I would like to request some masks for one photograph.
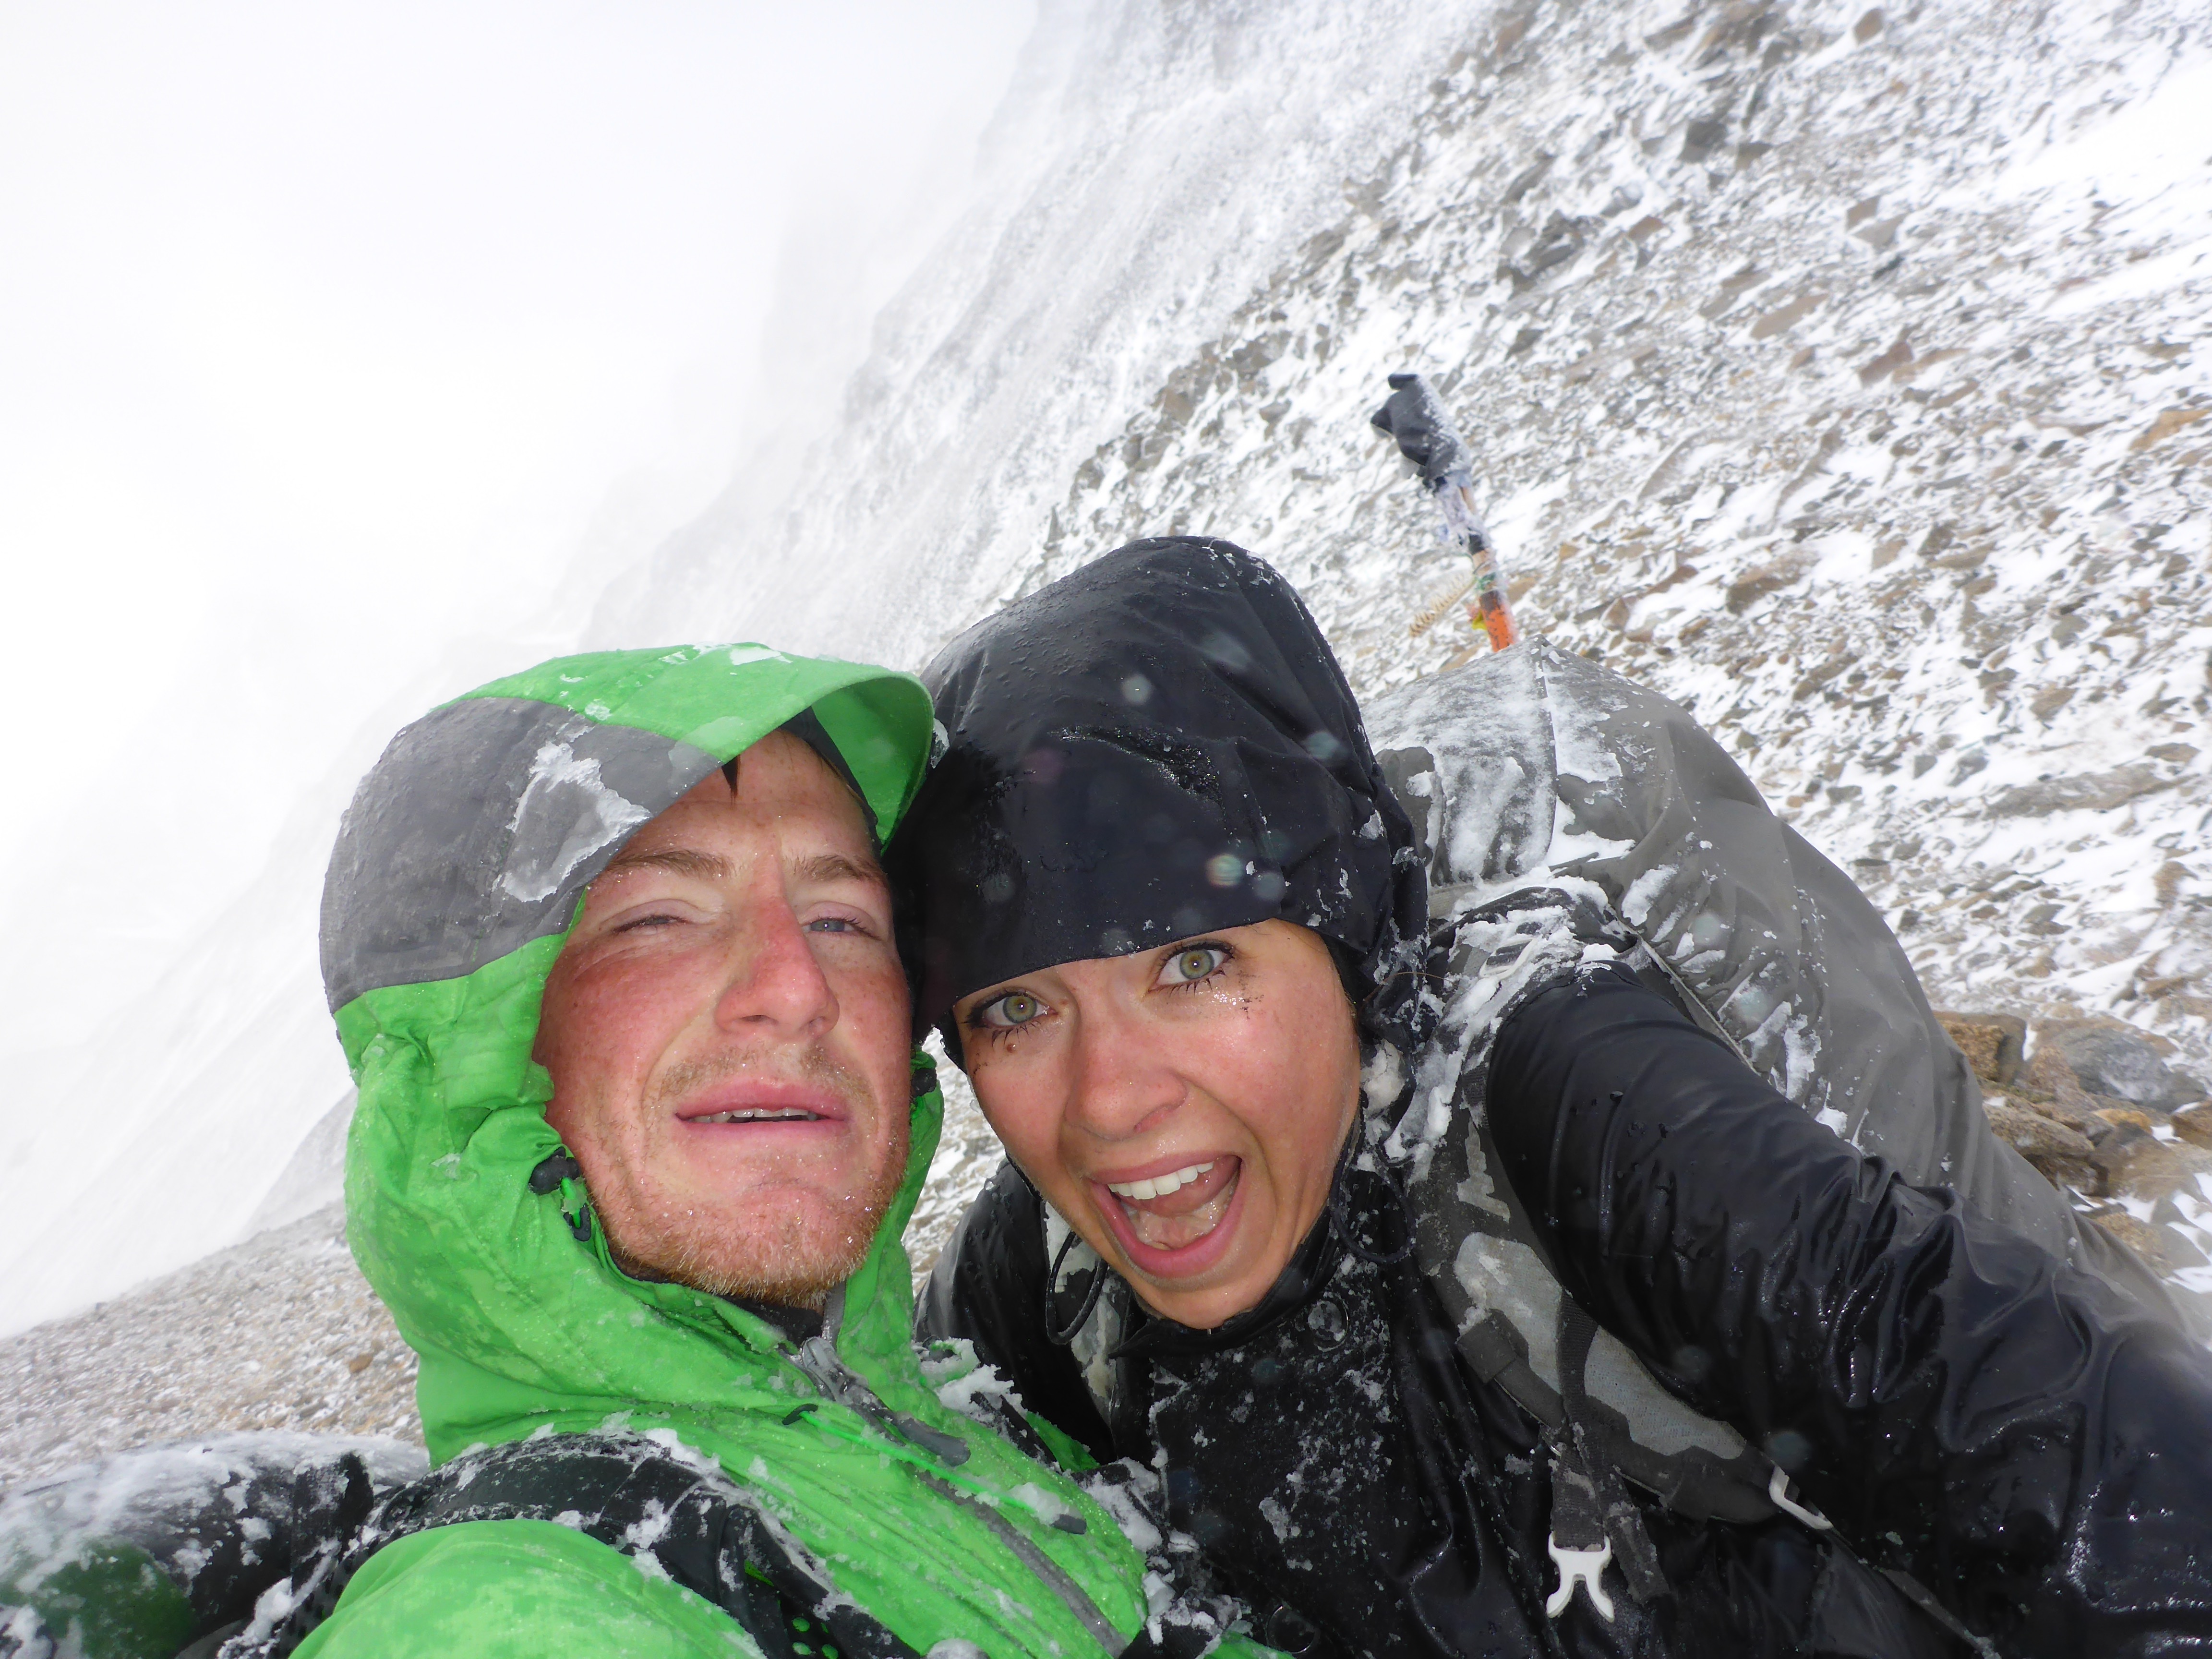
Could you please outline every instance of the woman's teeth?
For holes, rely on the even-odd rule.
[[[1156,1250],[1175,1250],[1188,1247],[1213,1231],[1225,1219],[1237,1188],[1241,1170],[1233,1158],[1224,1170],[1218,1159],[1198,1163],[1143,1181],[1105,1183],[1116,1201],[1126,1223],[1139,1242]],[[1185,1198],[1178,1195],[1212,1171],[1216,1176],[1201,1192]]]
[[[1109,1191],[1124,1199],[1142,1200],[1166,1196],[1194,1182],[1215,1166],[1210,1161],[1184,1167],[1158,1176],[1126,1183],[1107,1183]]]

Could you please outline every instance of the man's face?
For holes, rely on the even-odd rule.
[[[549,976],[535,1053],[555,1082],[546,1117],[577,1158],[619,1263],[636,1274],[787,1305],[816,1306],[858,1267],[904,1172],[909,1096],[908,992],[893,941],[890,892],[853,793],[801,741],[776,732],[740,757],[735,788],[717,771],[641,830],[591,887],[581,916]]]

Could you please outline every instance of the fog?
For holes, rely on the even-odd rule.
[[[804,441],[869,349],[871,319],[975,196],[982,133],[1034,21],[1031,0],[966,0],[959,6],[589,3],[65,5],[38,0],[0,9],[0,529],[9,603],[1,612],[14,714],[0,838],[0,1196],[16,1225],[0,1268],[0,1330],[81,1305],[234,1237],[301,1137],[344,1089],[344,1066],[313,993],[314,885],[349,786],[399,724],[487,677],[582,644],[606,580]],[[683,617],[678,634],[716,634],[715,618]]]
[[[982,122],[999,100],[1031,16],[1026,0],[966,0],[957,8],[634,3],[65,5],[15,0],[0,19],[0,535],[9,595],[4,627],[15,713],[0,847],[11,876],[0,899],[0,1147],[15,1139],[34,1087],[248,882],[304,785],[440,694],[573,643],[605,570],[637,557],[720,490],[745,443],[813,393],[787,383],[798,365],[834,384],[864,353],[867,319],[965,198]],[[775,376],[763,374],[763,326],[775,314]]]

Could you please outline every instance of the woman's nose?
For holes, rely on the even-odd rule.
[[[1188,1089],[1155,1032],[1148,1032],[1113,1000],[1083,1008],[1073,1035],[1069,1117],[1086,1131],[1103,1139],[1121,1139],[1156,1128],[1182,1102]]]
[[[799,1036],[816,1035],[835,1024],[840,1012],[837,1000],[796,915],[786,903],[756,905],[733,945],[726,981],[716,1003],[715,1021],[726,1030]]]

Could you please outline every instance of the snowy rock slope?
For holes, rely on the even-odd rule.
[[[414,1401],[415,1357],[354,1265],[343,1237],[343,1215],[335,1205],[70,1319],[50,1322],[0,1342],[0,1389],[9,1407],[0,1420],[0,1492],[118,1449],[238,1431],[356,1433],[421,1441]]]
[[[2212,959],[2205,723],[2212,639],[2204,462],[2212,384],[2193,358],[2212,293],[2212,58],[2138,7],[2127,22],[2011,9],[1965,32],[1936,6],[1908,19],[1851,8],[1735,6],[1641,33],[1607,9],[1531,8],[1511,49],[1448,64],[1403,145],[1216,338],[1168,373],[1150,406],[1083,461],[1006,593],[1025,591],[1129,536],[1170,528],[1246,539],[1299,580],[1363,688],[1431,670],[1467,635],[1459,623],[1408,638],[1422,605],[1427,509],[1358,417],[1384,368],[1425,365],[1467,423],[1526,626],[1668,692],[1723,735],[1770,798],[1888,907],[1938,1002],[2124,1012],[2202,1055],[2212,1009],[2201,981]],[[2142,167],[2142,137],[2191,130],[2168,177]]]

